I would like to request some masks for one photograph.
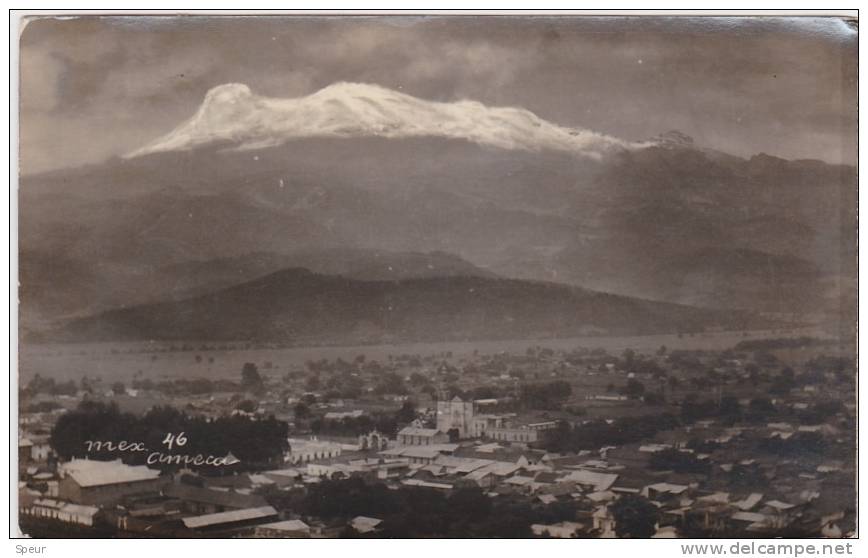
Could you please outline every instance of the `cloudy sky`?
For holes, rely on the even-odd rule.
[[[764,152],[788,158],[815,158],[833,162],[856,162],[857,37],[855,29],[836,19],[460,17],[373,18],[367,17],[199,17],[55,18],[30,21],[21,34],[20,115],[22,172],[30,173],[94,162],[130,151],[169,131],[193,113],[209,88],[228,82],[244,82],[257,94],[275,97],[304,96],[337,81],[374,83],[427,99],[441,101],[472,99],[494,106],[521,106],[559,125],[586,128],[630,140],[641,140],[675,128],[692,136],[700,144],[744,156]]]

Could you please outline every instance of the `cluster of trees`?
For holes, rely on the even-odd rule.
[[[629,373],[648,375],[654,376],[656,378],[664,377],[666,373],[664,369],[658,365],[654,359],[646,358],[640,355],[638,356],[630,348],[624,351],[623,359],[617,363],[618,367]],[[666,351],[665,347],[661,347],[663,353],[657,352],[662,356]]]
[[[405,395],[409,393],[402,376],[394,372],[387,372],[382,374],[381,374],[374,388],[374,393],[382,395]]]
[[[806,363],[805,368],[810,372],[816,375],[822,375],[826,373],[830,373],[834,375],[837,382],[855,385],[856,376],[855,372],[856,368],[854,358],[836,357],[821,355],[812,359]]]
[[[447,494],[429,489],[414,487],[402,487],[393,491],[380,483],[367,483],[357,478],[338,480],[328,480],[312,486],[304,496],[265,498],[277,508],[283,510],[290,506],[294,512],[328,521],[343,521],[358,515],[374,516],[383,519],[382,531],[378,536],[393,538],[417,538],[436,537],[465,538],[519,538],[532,536],[531,525],[575,521],[579,513],[591,511],[589,504],[575,501],[558,502],[547,505],[532,504],[524,498],[499,498],[492,500],[479,488],[473,485],[461,486]],[[616,534],[623,538],[647,538],[654,534],[660,513],[657,507],[641,496],[627,495],[618,499],[610,508],[616,521]],[[579,536],[593,536],[593,533],[579,533]]]
[[[361,396],[364,385],[359,375],[363,374],[377,378],[377,382],[374,388],[374,392],[381,395],[391,394],[402,395],[409,393],[402,376],[384,367],[376,361],[366,359],[365,355],[359,355],[351,363],[340,358],[333,361],[323,359],[307,362],[306,366],[310,372],[305,379],[304,388],[309,391],[324,391],[323,399],[353,399]]]
[[[704,370],[704,366],[696,351],[673,350],[668,353],[667,359],[668,363],[673,367],[687,374],[693,374],[700,373]]]
[[[759,445],[761,450],[783,457],[795,457],[803,459],[810,454],[817,455],[827,455],[829,446],[822,434],[814,432],[797,432],[787,439],[776,437],[762,439]]]
[[[572,393],[572,387],[567,381],[555,381],[550,383],[538,384],[526,384],[521,387],[519,398],[520,402],[528,408],[540,410],[559,410],[564,402],[569,398]]]
[[[78,391],[78,387],[75,381],[71,380],[64,382],[58,382],[53,378],[43,378],[37,373],[25,387],[25,394],[33,395],[41,393],[51,395],[75,395]]]
[[[691,423],[699,420],[713,418],[720,420],[725,424],[733,424],[737,422],[762,423],[773,419],[788,420],[793,420],[801,424],[811,425],[826,422],[844,409],[843,403],[836,400],[821,401],[804,410],[792,410],[782,407],[778,407],[767,397],[756,397],[751,399],[747,406],[742,406],[734,395],[722,396],[718,401],[693,397],[686,397],[681,406],[681,418],[684,423]]]
[[[474,363],[469,364],[464,367],[464,371],[465,375],[477,375],[498,376],[507,373],[510,367],[509,363],[505,355],[493,355],[486,361],[478,364]]]
[[[707,460],[700,460],[693,454],[670,448],[653,453],[649,461],[649,468],[657,470],[673,471],[677,473],[685,473],[708,474],[711,469],[711,463]]]
[[[830,340],[824,340],[812,337],[804,336],[796,338],[779,338],[748,340],[741,341],[735,345],[734,351],[768,351],[773,350],[826,345],[834,343]]]
[[[310,424],[311,431],[317,434],[324,434],[340,436],[358,436],[376,430],[391,437],[395,436],[400,428],[414,420],[417,416],[414,403],[408,400],[395,413],[383,412],[375,412],[357,417],[347,417],[336,419],[315,418]]]
[[[383,434],[394,436],[397,431],[397,423],[393,416],[380,413],[369,415],[363,415],[359,417],[347,417],[339,419],[333,419],[317,418],[311,421],[310,428],[314,434],[322,434],[338,436],[356,436],[368,433],[375,429]]]
[[[615,533],[620,538],[650,538],[656,531],[656,525],[660,515],[659,508],[643,497],[637,495],[629,494],[621,497],[611,505],[610,510],[615,520]]]
[[[645,385],[640,381],[633,378],[628,380],[626,385],[619,389],[619,393],[633,399],[639,399],[644,395],[646,390]]]
[[[24,413],[39,413],[50,412],[62,408],[62,405],[52,400],[45,401],[41,401],[34,403],[22,405],[20,410]]]
[[[306,495],[300,498],[271,498],[266,493],[265,498],[277,508],[283,510],[290,505],[295,513],[319,518],[329,522],[342,522],[358,515],[372,516],[383,519],[381,536],[393,538],[415,538],[438,537],[463,538],[515,538],[532,536],[530,525],[537,523],[547,524],[567,520],[574,520],[582,504],[574,502],[559,503],[547,506],[531,505],[526,499],[490,498],[478,487],[471,485],[460,487],[447,494],[430,489],[415,487],[402,487],[393,491],[380,482],[367,482],[358,478],[328,480],[310,487]]]
[[[734,490],[755,491],[758,489],[764,489],[768,484],[768,479],[762,469],[756,463],[750,464],[743,464],[735,463],[729,472],[719,473],[725,476],[727,486]]]
[[[413,371],[409,377],[409,382],[412,386],[417,387],[425,386],[430,383],[429,378],[425,375],[419,372]]]
[[[241,387],[245,390],[254,393],[259,394],[263,393],[265,388],[263,379],[259,373],[257,366],[253,363],[247,362],[242,366]]]
[[[375,360],[368,360],[365,354],[359,354],[351,361],[347,361],[339,357],[333,361],[324,358],[317,360],[310,360],[305,363],[306,368],[312,373],[317,375],[326,374],[334,374],[345,375],[356,372],[361,372],[369,374],[378,374],[385,370],[384,366]]]
[[[150,453],[154,452],[221,457],[231,453],[241,461],[236,469],[244,470],[270,466],[280,463],[287,448],[288,424],[271,417],[256,420],[240,416],[225,416],[214,419],[188,415],[171,407],[155,407],[141,416],[120,412],[116,404],[84,401],[75,409],[64,414],[59,418],[50,435],[50,444],[61,458],[120,459],[129,464],[145,464]],[[185,444],[169,448],[164,442],[169,434],[177,435],[184,432]],[[123,440],[129,444],[140,443],[146,451],[118,451],[117,446]],[[111,442],[113,447],[103,444],[96,447],[88,442]],[[163,468],[176,468],[175,465],[164,464]]]
[[[796,385],[795,374],[793,369],[789,367],[785,367],[777,374],[772,378],[772,382],[769,388],[769,393],[777,395],[784,395],[790,392]]]
[[[568,363],[574,366],[587,365],[590,369],[594,364],[605,369],[605,364],[616,364],[617,359],[609,354],[605,349],[599,348],[592,349],[580,348],[562,354],[563,359]]]
[[[260,374],[257,366],[253,363],[247,362],[242,367],[240,383],[225,379],[212,379],[200,377],[194,378],[181,378],[170,380],[154,381],[148,378],[142,378],[137,374],[130,385],[135,389],[139,389],[151,391],[158,391],[167,395],[203,395],[219,391],[228,392],[236,392],[245,391],[255,394],[262,394],[265,390],[264,380]],[[116,381],[111,388],[117,393],[122,393],[125,385]],[[272,363],[266,363],[266,367],[270,367]],[[82,381],[84,390],[86,379]],[[197,354],[197,359],[201,358]]]
[[[799,411],[796,413],[800,423],[808,425],[814,425],[824,423],[833,417],[838,413],[844,411],[844,406],[842,402],[837,400],[829,400],[816,403],[805,410]]]
[[[232,392],[241,391],[242,389],[239,383],[229,380],[214,380],[207,378],[197,378],[168,380],[164,380],[156,382],[150,379],[146,379],[135,378],[131,383],[131,388],[152,391],[157,391],[169,395],[200,395],[212,393],[220,391],[227,392]]]
[[[713,418],[721,420],[725,424],[733,424],[739,421],[758,423],[766,421],[773,417],[778,416],[780,412],[768,397],[758,397],[751,399],[746,408],[741,405],[737,397],[730,395],[723,396],[717,401],[709,399],[700,399],[694,395],[685,398],[681,406],[681,418],[683,422],[688,424],[700,420]]]
[[[336,375],[327,376],[323,378],[314,374],[312,374],[306,378],[304,386],[309,392],[322,391],[320,399],[324,401],[339,399],[355,399],[361,396],[364,384],[360,377],[354,374]]]
[[[688,394],[681,403],[680,417],[684,423],[692,423],[699,420],[721,417],[740,413],[740,406],[738,399],[730,396],[722,397],[720,403],[710,399],[700,399],[694,394]]]
[[[339,357],[333,361],[324,358],[317,360],[308,360],[305,364],[307,369],[315,373],[347,373],[360,370],[358,368],[367,361],[367,357],[363,354],[357,356],[351,363]]]
[[[532,358],[551,358],[555,356],[555,352],[552,348],[536,346],[534,347],[527,347],[525,355]]]
[[[621,418],[610,423],[604,420],[593,421],[574,426],[566,422],[559,422],[556,428],[544,431],[544,435],[540,444],[547,451],[564,453],[585,450],[596,450],[607,445],[621,445],[643,441],[656,435],[659,431],[671,429],[679,424],[678,418],[668,414]]]

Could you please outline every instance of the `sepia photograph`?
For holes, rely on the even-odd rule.
[[[17,391],[17,455],[11,455],[14,539],[741,539],[849,539],[857,537],[858,175],[858,20],[847,16],[632,14],[264,14],[31,14],[12,27],[17,121],[17,217],[17,366],[9,371]]]

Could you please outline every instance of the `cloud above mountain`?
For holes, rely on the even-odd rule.
[[[858,34],[853,24],[839,18],[685,17],[296,17],[143,17],[83,16],[32,18],[20,34],[20,164],[23,175],[98,162],[139,148],[194,114],[208,90],[225,83],[244,83],[262,97],[303,97],[337,82],[374,83],[428,100],[450,103],[470,98],[490,107],[522,107],[550,122],[632,140],[650,137],[670,129],[683,130],[701,145],[745,157],[763,152],[786,158],[813,158],[852,164],[856,159]]]
[[[584,129],[562,127],[542,119],[528,110],[512,107],[490,107],[475,101],[438,102],[428,101],[377,85],[339,82],[305,97],[282,99],[256,95],[247,85],[236,83],[224,84],[210,90],[194,116],[164,136],[126,155],[133,157],[159,152],[185,150],[219,142],[227,142],[239,149],[252,149],[279,145],[294,139],[325,137],[349,138],[356,137],[380,137],[387,138],[436,137],[464,140],[491,147],[529,151],[554,150],[595,158],[613,150],[644,146]]]

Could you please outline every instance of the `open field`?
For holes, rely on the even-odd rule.
[[[578,348],[601,348],[616,354],[628,348],[640,353],[653,351],[664,345],[670,349],[695,349],[719,350],[728,348],[743,340],[770,337],[827,336],[818,330],[805,328],[797,330],[705,333],[679,336],[675,334],[627,337],[611,337],[599,336],[561,339],[427,343],[357,346],[327,346],[280,348],[246,348],[238,343],[233,348],[202,350],[203,346],[215,346],[210,343],[198,341],[188,343],[192,350],[170,350],[171,343],[123,343],[22,345],[20,355],[20,383],[25,383],[36,374],[61,381],[71,379],[77,380],[85,376],[126,381],[137,375],[154,380],[199,377],[236,379],[245,361],[256,363],[264,375],[281,375],[287,371],[303,367],[306,361],[325,358],[350,360],[363,353],[369,360],[387,361],[390,355],[414,354],[424,356],[451,353],[454,358],[473,355],[474,351],[484,354],[504,352],[523,352],[528,346],[541,346],[559,350],[570,350]]]

